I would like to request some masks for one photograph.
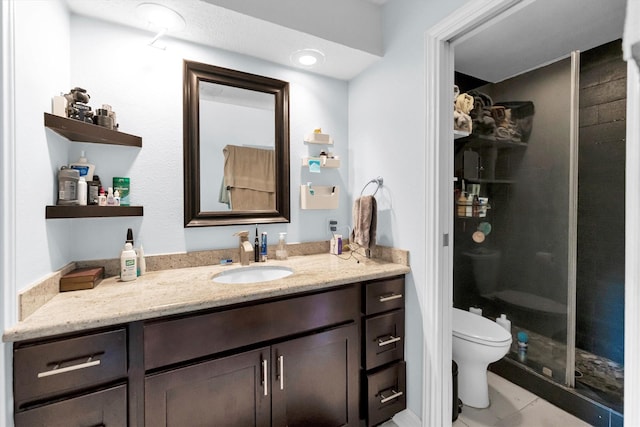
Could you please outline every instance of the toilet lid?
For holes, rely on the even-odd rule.
[[[501,346],[510,343],[512,339],[511,334],[495,322],[481,316],[457,308],[453,308],[452,321],[452,327],[453,335],[461,339],[493,346]]]

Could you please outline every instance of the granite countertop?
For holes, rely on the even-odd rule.
[[[95,289],[59,293],[28,317],[3,333],[3,341],[12,342],[44,337],[171,315],[308,291],[318,290],[350,283],[405,274],[411,269],[406,265],[374,259],[346,259],[328,254],[318,254],[291,257],[284,261],[271,260],[253,265],[287,266],[293,269],[294,273],[288,277],[267,282],[247,284],[219,284],[211,280],[214,275],[220,272],[242,267],[238,264],[192,267],[150,272],[130,282],[122,282],[116,277],[105,278]]]

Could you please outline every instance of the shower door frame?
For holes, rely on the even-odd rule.
[[[451,399],[444,398],[451,395],[451,376],[443,374],[451,371],[451,309],[453,301],[453,252],[449,242],[453,232],[453,195],[451,189],[453,171],[453,139],[451,97],[449,88],[453,87],[454,53],[453,42],[495,18],[508,16],[514,7],[529,2],[518,0],[470,0],[425,33],[425,97],[426,109],[425,132],[425,197],[438,203],[426,203],[425,232],[425,252],[426,278],[423,291],[423,370],[424,374],[423,391],[422,425],[450,425]],[[640,221],[634,220],[640,208],[640,192],[632,191],[640,180],[640,71],[637,64],[627,57],[628,61],[627,70],[627,117],[625,227],[625,323],[627,327],[625,335],[625,425],[640,425],[640,408],[632,403],[640,400],[640,364],[634,358],[640,350],[640,335],[637,328],[640,323],[640,264],[636,261],[640,255]]]

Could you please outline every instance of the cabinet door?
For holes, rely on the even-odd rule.
[[[269,352],[269,347],[257,350],[197,364],[149,376],[145,380],[145,425],[157,427],[164,426],[189,427],[204,426],[229,427],[270,426],[270,415]]]
[[[359,387],[358,380],[358,333],[357,326],[352,324],[324,332],[281,343],[272,347],[272,414],[274,427],[307,427],[312,425],[317,427],[357,426],[359,421],[358,406]]]
[[[88,426],[119,427],[127,425],[127,390],[126,385],[119,386],[64,400],[21,412],[15,413],[15,427],[84,427]]]

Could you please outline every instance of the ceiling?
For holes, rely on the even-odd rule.
[[[490,82],[498,82],[569,56],[572,50],[584,51],[622,37],[627,0],[526,0],[497,19],[480,27],[454,42],[455,60],[456,71]]]
[[[310,48],[319,50],[325,54],[326,61],[309,71],[348,81],[382,57],[381,9],[388,0],[280,0],[245,0],[241,2],[233,0],[65,0],[71,13],[149,31],[148,24],[137,16],[136,8],[139,3],[151,2],[164,5],[178,12],[186,22],[185,28],[168,36],[243,54],[292,67],[290,59],[291,54],[301,49]],[[360,24],[357,31],[351,31],[356,18]]]
[[[292,53],[305,47],[322,51],[327,59],[323,63],[308,71],[348,81],[383,57],[382,12],[387,0],[267,0],[181,0],[66,0],[72,13],[149,31],[146,23],[136,16],[136,5],[150,1],[168,6],[182,15],[187,23],[184,29],[169,36],[243,54],[292,67],[290,59]],[[524,0],[497,19],[477,28],[455,42],[455,70],[487,81],[496,82],[568,56],[573,49],[586,50],[622,37],[626,0]],[[354,22],[358,22],[358,31],[352,31]]]

